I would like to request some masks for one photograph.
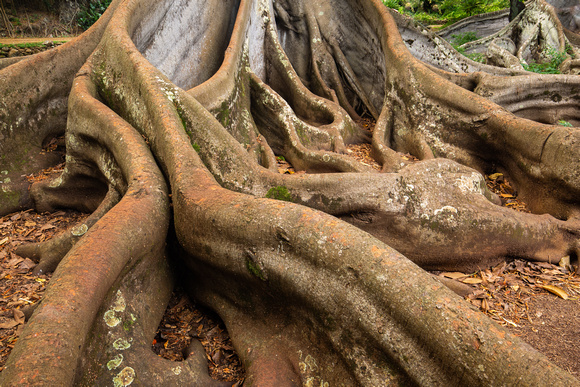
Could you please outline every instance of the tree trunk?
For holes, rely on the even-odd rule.
[[[510,5],[509,20],[510,22],[514,20],[517,16],[519,14],[525,9],[525,5],[523,1],[524,0],[510,0]]]
[[[446,63],[459,70],[464,63],[450,47],[389,12],[379,0],[306,1],[232,0],[115,0],[99,22],[74,42],[7,66],[0,72],[2,88],[0,162],[3,180],[0,213],[33,206],[43,212],[65,207],[94,212],[89,218],[56,241],[22,248],[19,253],[39,258],[42,270],[56,269],[45,294],[18,341],[1,376],[0,384],[93,385],[221,385],[208,377],[202,349],[193,346],[186,361],[176,364],[153,355],[150,344],[175,281],[168,261],[177,264],[191,295],[221,315],[247,371],[246,385],[579,385],[576,379],[478,312],[420,268],[474,268],[511,256],[547,261],[578,253],[579,130],[553,124],[560,118],[577,124],[575,90],[577,81],[571,76],[541,76],[487,66],[474,73],[458,73],[415,58],[431,45],[450,55]],[[497,205],[481,174],[494,168],[513,178],[536,214],[518,213]],[[44,143],[65,131],[67,167],[56,181],[29,186],[23,177],[55,161],[38,154]],[[381,173],[348,157],[347,145],[368,141],[382,169]],[[283,156],[301,173],[282,175],[276,169],[276,156]],[[372,135],[356,122],[363,116],[378,120]],[[420,161],[412,163],[401,152],[414,154]],[[517,88],[528,84],[527,97]],[[544,86],[553,98],[545,99]]]

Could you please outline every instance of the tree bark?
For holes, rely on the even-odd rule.
[[[517,16],[519,14],[525,9],[525,5],[523,1],[521,0],[510,0],[510,5],[509,20],[510,22],[514,20]]]
[[[393,15],[377,0],[308,1],[228,0],[197,1],[115,0],[101,20],[75,42],[5,67],[0,73],[3,96],[0,152],[4,180],[1,213],[32,206],[45,211],[68,206],[95,213],[57,241],[21,249],[21,254],[35,256],[47,270],[57,266],[45,296],[27,324],[0,377],[1,385],[221,385],[209,378],[199,346],[182,364],[161,360],[149,348],[175,280],[169,261],[177,264],[190,294],[220,315],[247,370],[247,385],[579,385],[577,380],[479,312],[420,268],[474,268],[511,256],[548,261],[578,253],[579,130],[553,125],[563,117],[576,124],[575,79],[570,76],[540,76],[486,66],[473,73],[452,72],[412,56],[440,41]],[[28,197],[25,176],[47,165],[38,154],[44,140],[62,132],[66,121],[66,168],[54,182],[34,184]],[[494,167],[513,178],[536,214],[518,213],[497,205],[481,174]],[[370,141],[381,173],[347,156],[347,145]],[[276,156],[282,156],[303,174],[283,175],[276,171]],[[453,54],[445,63],[460,70],[459,55],[442,42],[440,52]],[[374,117],[378,124],[371,135],[356,122],[362,117]],[[549,102],[539,90],[547,86],[561,97]],[[430,38],[410,44],[405,36],[426,36]],[[533,114],[519,105],[535,104],[534,117],[520,117]],[[401,152],[414,154],[421,161],[410,163]],[[521,84],[529,85],[531,96],[522,97]]]

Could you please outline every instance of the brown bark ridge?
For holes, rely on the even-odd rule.
[[[578,380],[477,311],[419,267],[466,269],[508,256],[547,260],[578,254],[578,192],[580,188],[578,129],[553,125],[560,118],[576,124],[575,77],[544,76],[482,68],[473,73],[452,72],[415,58],[402,38],[396,20],[378,0],[307,1],[235,0],[190,1],[116,0],[102,20],[86,34],[56,50],[6,66],[0,73],[3,98],[1,136],[2,212],[31,205],[22,176],[43,167],[37,154],[43,141],[66,127],[66,168],[55,181],[34,184],[29,193],[37,210],[71,207],[95,212],[57,240],[23,248],[19,253],[39,258],[43,271],[56,268],[43,300],[32,315],[0,376],[0,385],[222,385],[208,377],[203,351],[194,344],[186,361],[177,363],[155,357],[150,344],[175,280],[167,258],[178,261],[189,293],[222,316],[248,374],[245,385],[535,385],[578,386]],[[480,174],[494,167],[513,178],[536,214],[517,213],[498,206]],[[371,141],[382,174],[346,156],[347,144]],[[285,176],[276,172],[276,156],[284,156],[300,173]],[[362,115],[376,118],[377,127],[371,136],[355,123]],[[548,87],[561,98],[546,100],[539,88]],[[413,153],[420,161],[409,165],[400,152]],[[525,97],[518,87],[524,85],[538,95]],[[42,106],[56,106],[49,115]]]

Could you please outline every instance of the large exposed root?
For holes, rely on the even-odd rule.
[[[81,223],[67,230],[62,234],[47,241],[39,243],[25,244],[20,246],[16,249],[15,253],[21,256],[30,258],[39,264],[33,270],[34,274],[53,272],[63,258],[69,251],[84,235],[91,227],[115,205],[120,201],[120,195],[116,190],[110,189],[100,205],[94,212]]]
[[[520,161],[534,161],[536,169],[516,176],[545,184],[568,176],[547,161],[555,156],[544,131],[551,125],[531,125],[526,143],[521,135],[530,122],[512,115],[500,106],[441,77],[411,56],[397,31],[395,22],[379,0],[325,2],[249,0],[226,2],[126,0],[119,5],[98,46],[75,79],[69,102],[67,164],[63,178],[36,192],[39,206],[63,206],[68,196],[81,206],[79,188],[95,187],[88,206],[95,222],[60,261],[44,298],[25,329],[1,377],[3,384],[30,383],[95,385],[139,381],[156,385],[220,385],[209,379],[199,347],[181,364],[158,359],[149,347],[173,284],[167,261],[166,242],[183,263],[190,293],[221,316],[248,371],[248,383],[277,385],[318,384],[378,385],[399,384],[440,385],[527,384],[578,385],[575,379],[485,317],[405,257],[401,251],[426,267],[451,268],[487,263],[506,255],[543,260],[578,252],[578,223],[558,220],[549,215],[517,214],[493,204],[481,175],[472,168],[436,157],[448,156],[480,168],[497,161],[512,172]],[[352,119],[367,113],[380,118],[373,144],[386,173],[372,173],[341,154],[348,143],[368,140]],[[193,31],[197,40],[183,58],[208,65],[179,68],[162,59],[173,39],[171,19],[179,20],[173,31]],[[559,184],[553,206],[566,216],[578,206],[571,198],[580,188],[577,180]],[[283,155],[303,170],[340,173],[281,175],[272,170],[275,155]],[[401,166],[393,151],[415,152],[423,161]],[[288,201],[267,199],[274,187]],[[455,76],[454,80],[475,85],[476,77]],[[515,149],[500,157],[495,154],[513,141]],[[576,156],[571,141],[563,158]],[[368,54],[369,65],[355,58],[363,52]],[[354,26],[363,34],[350,40]],[[191,46],[186,38],[174,47]],[[544,140],[539,156],[536,144]],[[198,19],[173,14],[179,11]],[[167,238],[170,226],[176,237]],[[232,36],[226,49],[224,36]]]

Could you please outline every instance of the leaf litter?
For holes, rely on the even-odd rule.
[[[580,376],[580,365],[576,360],[580,354],[577,344],[577,338],[580,332],[580,276],[565,257],[559,263],[533,262],[516,259],[475,273],[441,272],[435,274],[467,284],[472,287],[472,292],[465,297],[468,302],[499,324],[509,329],[515,334],[546,355],[553,362],[576,376]]]
[[[24,243],[41,242],[50,239],[58,233],[81,221],[87,215],[72,211],[59,211],[51,214],[47,213],[40,214],[27,210],[0,217],[0,372],[3,368],[7,357],[14,346],[25,324],[25,317],[22,309],[27,306],[35,304],[42,298],[47,283],[50,278],[50,274],[34,275],[30,272],[37,265],[32,260],[18,256],[13,252],[15,248]]]

